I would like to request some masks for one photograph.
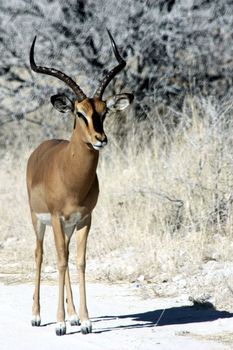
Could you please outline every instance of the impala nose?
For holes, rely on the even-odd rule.
[[[96,134],[95,138],[97,139],[97,141],[101,142],[102,146],[106,145],[107,143],[107,138],[105,134],[104,134],[100,136],[99,135],[97,136]]]
[[[95,136],[96,140],[97,140],[95,144],[92,145],[95,150],[99,150],[104,147],[107,143],[107,138],[105,134],[101,136],[97,136],[97,135]]]

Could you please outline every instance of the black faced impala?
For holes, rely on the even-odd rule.
[[[119,54],[117,47],[112,36],[108,31],[114,53],[118,63],[115,67],[106,74],[92,98],[87,97],[75,81],[64,73],[56,69],[39,66],[35,63],[34,56],[35,38],[30,49],[30,64],[33,72],[51,75],[61,80],[74,91],[75,97],[73,101],[64,95],[56,95],[51,97],[51,104],[61,112],[72,112],[74,116],[74,126],[70,141],[53,139],[45,141],[35,149],[28,160],[27,171],[27,185],[32,221],[36,236],[36,247],[35,251],[36,271],[34,297],[32,312],[32,326],[40,326],[41,321],[40,312],[40,285],[41,267],[43,255],[43,242],[46,225],[51,225],[53,230],[57,255],[57,261],[59,276],[59,291],[56,330],[56,335],[64,335],[66,331],[64,300],[64,290],[66,286],[67,314],[71,325],[81,325],[81,332],[84,334],[92,332],[92,326],[89,317],[86,302],[85,279],[85,261],[87,237],[91,224],[91,216],[98,199],[99,189],[96,171],[98,162],[99,152],[107,143],[107,138],[103,128],[103,124],[105,117],[109,111],[122,111],[133,101],[133,95],[124,93],[116,95],[106,100],[102,98],[105,89],[112,79],[125,67],[126,63]],[[70,239],[75,229],[77,230],[77,264],[79,279],[80,303],[79,318],[74,306],[68,266],[69,245]]]

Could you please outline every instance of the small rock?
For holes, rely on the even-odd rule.
[[[137,279],[137,281],[142,282],[145,280],[145,276],[144,275],[140,275]]]
[[[47,273],[53,273],[57,271],[53,268],[54,267],[49,266],[47,266],[44,268],[44,272]]]

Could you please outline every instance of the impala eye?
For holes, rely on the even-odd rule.
[[[86,126],[88,126],[88,121],[86,117],[80,112],[77,112],[78,117],[82,119],[83,119],[84,123],[85,121]]]

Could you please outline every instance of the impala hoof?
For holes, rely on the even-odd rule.
[[[65,322],[58,322],[56,325],[56,330],[55,328],[56,334],[57,336],[61,336],[66,334],[66,326]]]
[[[80,321],[78,316],[76,315],[78,314],[73,314],[75,315],[70,316],[69,321],[71,326],[78,326],[80,325]]]
[[[92,332],[92,324],[90,320],[86,320],[82,322],[81,323],[81,333],[83,334],[87,334]]]
[[[41,323],[41,320],[40,315],[33,315],[31,322],[31,325],[34,327],[39,327]]]

